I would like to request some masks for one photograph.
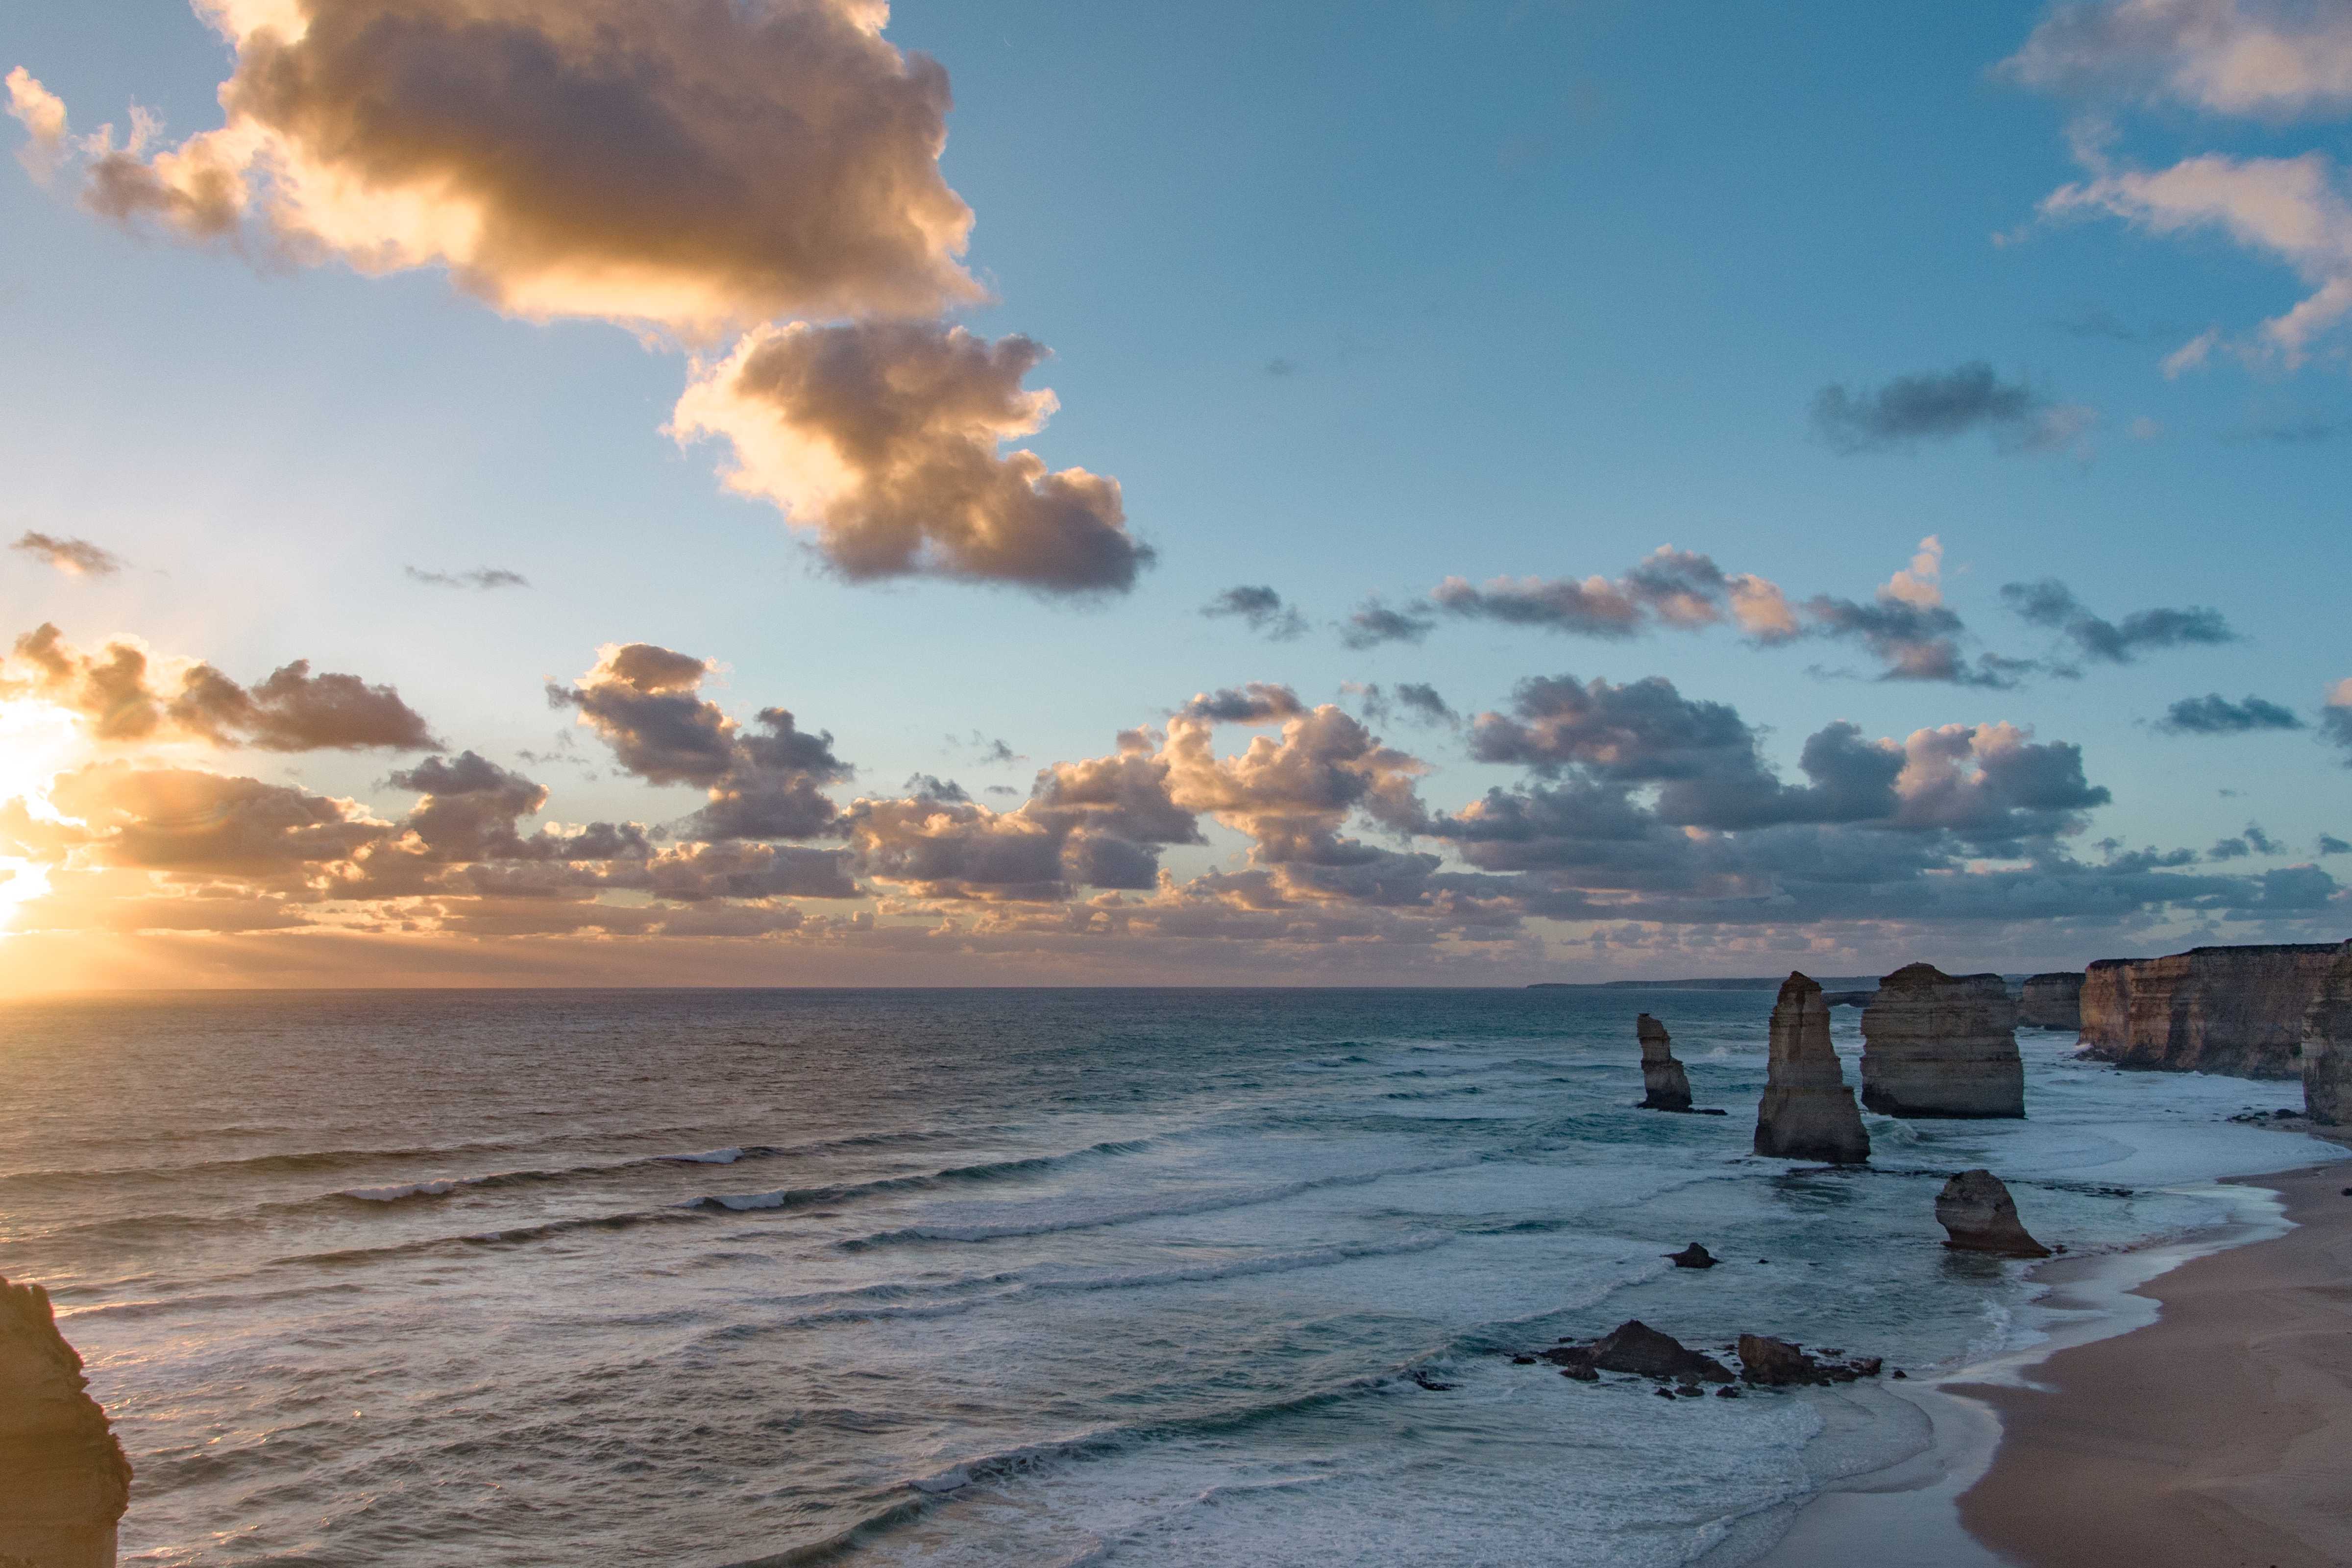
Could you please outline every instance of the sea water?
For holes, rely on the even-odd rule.
[[[0,1273],[46,1285],[137,1470],[122,1558],[152,1564],[1621,1564],[1663,1568],[1758,1543],[1826,1473],[1918,1437],[1816,1394],[1666,1401],[1635,1380],[1583,1384],[1509,1357],[1637,1317],[1702,1349],[1759,1331],[1927,1372],[2032,1341],[2035,1289],[2018,1265],[1947,1253],[1931,1208],[1943,1175],[1981,1164],[2007,1178],[2032,1230],[2080,1252],[2189,1234],[2228,1217],[2211,1181],[2333,1158],[2334,1147],[2227,1119],[2297,1101],[2293,1085],[2117,1070],[2072,1060],[2072,1037],[2026,1030],[2027,1120],[1908,1123],[1871,1116],[1872,1168],[1839,1171],[1752,1157],[1769,992],[1551,989],[1530,991],[872,991],[230,994],[0,1005]],[[1641,1111],[1635,1010],[1665,1019],[1706,1117]],[[1724,1260],[1713,1271],[1675,1270],[1663,1255],[1696,1239]],[[1838,1009],[1834,1032],[1853,1079],[1857,1014]]]

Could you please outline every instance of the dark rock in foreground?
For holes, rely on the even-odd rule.
[[[1635,1320],[1630,1320],[1591,1345],[1563,1345],[1542,1352],[1542,1358],[1560,1366],[1566,1374],[1591,1382],[1601,1372],[1628,1373],[1676,1384],[1728,1384],[1733,1376],[1720,1363]]]
[[[2034,1239],[2023,1227],[2011,1196],[2004,1184],[1987,1170],[1978,1169],[1958,1173],[1948,1181],[1936,1200],[1936,1218],[1948,1230],[1948,1248],[2023,1258],[2051,1257],[2051,1250]]]
[[[2019,1025],[2057,1030],[2079,1031],[2082,1026],[2080,999],[2086,976],[2081,972],[2049,972],[2033,975],[2025,980],[2019,1003]]]
[[[1703,1269],[1714,1268],[1718,1261],[1703,1245],[1693,1242],[1678,1252],[1666,1255],[1677,1268],[1691,1269]]]
[[[88,1394],[81,1360],[58,1331],[47,1294],[37,1286],[14,1285],[0,1278],[0,1563],[23,1563],[31,1568],[110,1568],[116,1560],[116,1527],[128,1504],[131,1468],[100,1405]]]
[[[1641,1047],[1645,1094],[1642,1108],[1660,1110],[1685,1112],[1692,1110],[1692,1096],[1684,1066],[1672,1056],[1669,1032],[1660,1021],[1645,1012],[1637,1016],[1637,1037]]]
[[[1809,1355],[1794,1343],[1768,1336],[1742,1334],[1738,1341],[1738,1353],[1742,1363],[1741,1380],[1755,1386],[1815,1386],[1851,1382],[1878,1374],[1884,1361],[1878,1357],[1858,1357],[1849,1362],[1830,1362]]]
[[[1858,1163],[1869,1158],[1869,1141],[1830,1038],[1828,1011],[1821,986],[1801,973],[1793,972],[1782,985],[1769,1021],[1769,1081],[1759,1104],[1753,1150],[1760,1156],[1834,1163]]]
[[[2022,1064],[2015,1041],[2017,1008],[1998,973],[1950,976],[1928,963],[1913,963],[1887,976],[1863,1016],[1862,1104],[1872,1111],[1906,1118],[2017,1118],[2024,1115]]]

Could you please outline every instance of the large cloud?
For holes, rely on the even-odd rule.
[[[1025,391],[1021,384],[1046,351],[1018,335],[990,342],[965,331],[909,322],[761,328],[698,377],[677,404],[673,428],[679,438],[724,437],[734,450],[725,482],[738,492],[773,500],[844,575],[858,580],[920,574],[1014,583],[1050,592],[1125,591],[1153,553],[1127,533],[1118,482],[1076,468],[1052,472],[1033,451],[1000,452],[1004,442],[1036,433],[1057,405],[1050,391]]]
[[[2074,91],[2116,90],[2174,100],[2219,113],[2282,118],[2307,111],[2335,113],[2352,107],[2352,14],[2323,0],[2096,0],[2058,5],[2004,67],[2011,76],[2030,85]]]
[[[0,695],[33,693],[88,719],[100,740],[125,742],[180,737],[269,751],[355,750],[429,751],[440,747],[425,721],[389,685],[373,685],[350,673],[312,673],[308,660],[295,660],[247,689],[208,664],[183,659],[158,660],[135,638],[115,638],[99,654],[84,654],[67,643],[55,625],[46,624],[19,637],[0,670]]]
[[[91,163],[89,198],[100,211],[204,238],[232,234],[250,216],[291,253],[332,256],[366,273],[443,264],[464,288],[502,310],[531,317],[587,316],[657,325],[704,337],[787,314],[929,314],[981,294],[958,263],[972,218],[937,169],[950,96],[943,69],[884,40],[887,4],[852,0],[199,0],[236,53],[236,71],[220,91],[227,123],[162,153],[110,149]]]

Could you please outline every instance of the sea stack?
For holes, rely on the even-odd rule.
[[[1637,1017],[1637,1035],[1641,1048],[1645,1096],[1641,1108],[1659,1110],[1686,1112],[1692,1110],[1692,1096],[1684,1066],[1671,1055],[1671,1037],[1662,1022],[1644,1012]]]
[[[1865,1047],[1861,1062],[1862,1104],[1875,1112],[1906,1118],[2015,1118],[2024,1116],[2022,1067],[2015,1039],[2016,1008],[2000,974],[1988,973],[1953,977],[1927,963],[1913,963],[1885,977],[1861,1018]]]
[[[2051,1250],[2034,1239],[2023,1227],[2013,1200],[2005,1184],[1987,1170],[1975,1169],[1952,1176],[1937,1196],[1935,1206],[1936,1217],[1948,1232],[1947,1247],[1952,1249],[1991,1253],[2009,1257],[2041,1258],[2051,1256]]]
[[[113,1568],[118,1522],[127,1507],[131,1470],[101,1409],[88,1393],[80,1358],[58,1332],[47,1293],[38,1286],[16,1285],[0,1278],[0,1563],[38,1568]]]
[[[1770,1020],[1768,1082],[1759,1107],[1753,1149],[1759,1156],[1856,1164],[1868,1159],[1869,1141],[1830,1038],[1829,1010],[1819,984],[1801,973],[1792,973],[1780,989]]]
[[[2083,972],[2053,972],[2032,975],[2024,982],[2018,1009],[2018,1023],[2022,1026],[2078,1032],[2082,1027],[2081,997],[2086,978]]]
[[[2279,1079],[2296,1077],[2305,1019],[2341,948],[2338,942],[2202,948],[2154,959],[2101,962],[2089,966],[2081,999],[2083,1055],[2125,1067]]]
[[[2301,1046],[2302,1068],[2307,1113],[2314,1121],[2327,1125],[2342,1125],[2352,1119],[2352,941],[2343,944],[2319,991],[2307,1010]]]

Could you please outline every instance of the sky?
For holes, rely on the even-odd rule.
[[[2352,11],[2307,0],[1750,6],[1532,0],[1115,7],[1034,0],[87,0],[0,14],[0,988],[488,984],[1433,984],[2060,966],[2197,945],[2352,936],[2352,678],[2343,472],[2352,432]]]

